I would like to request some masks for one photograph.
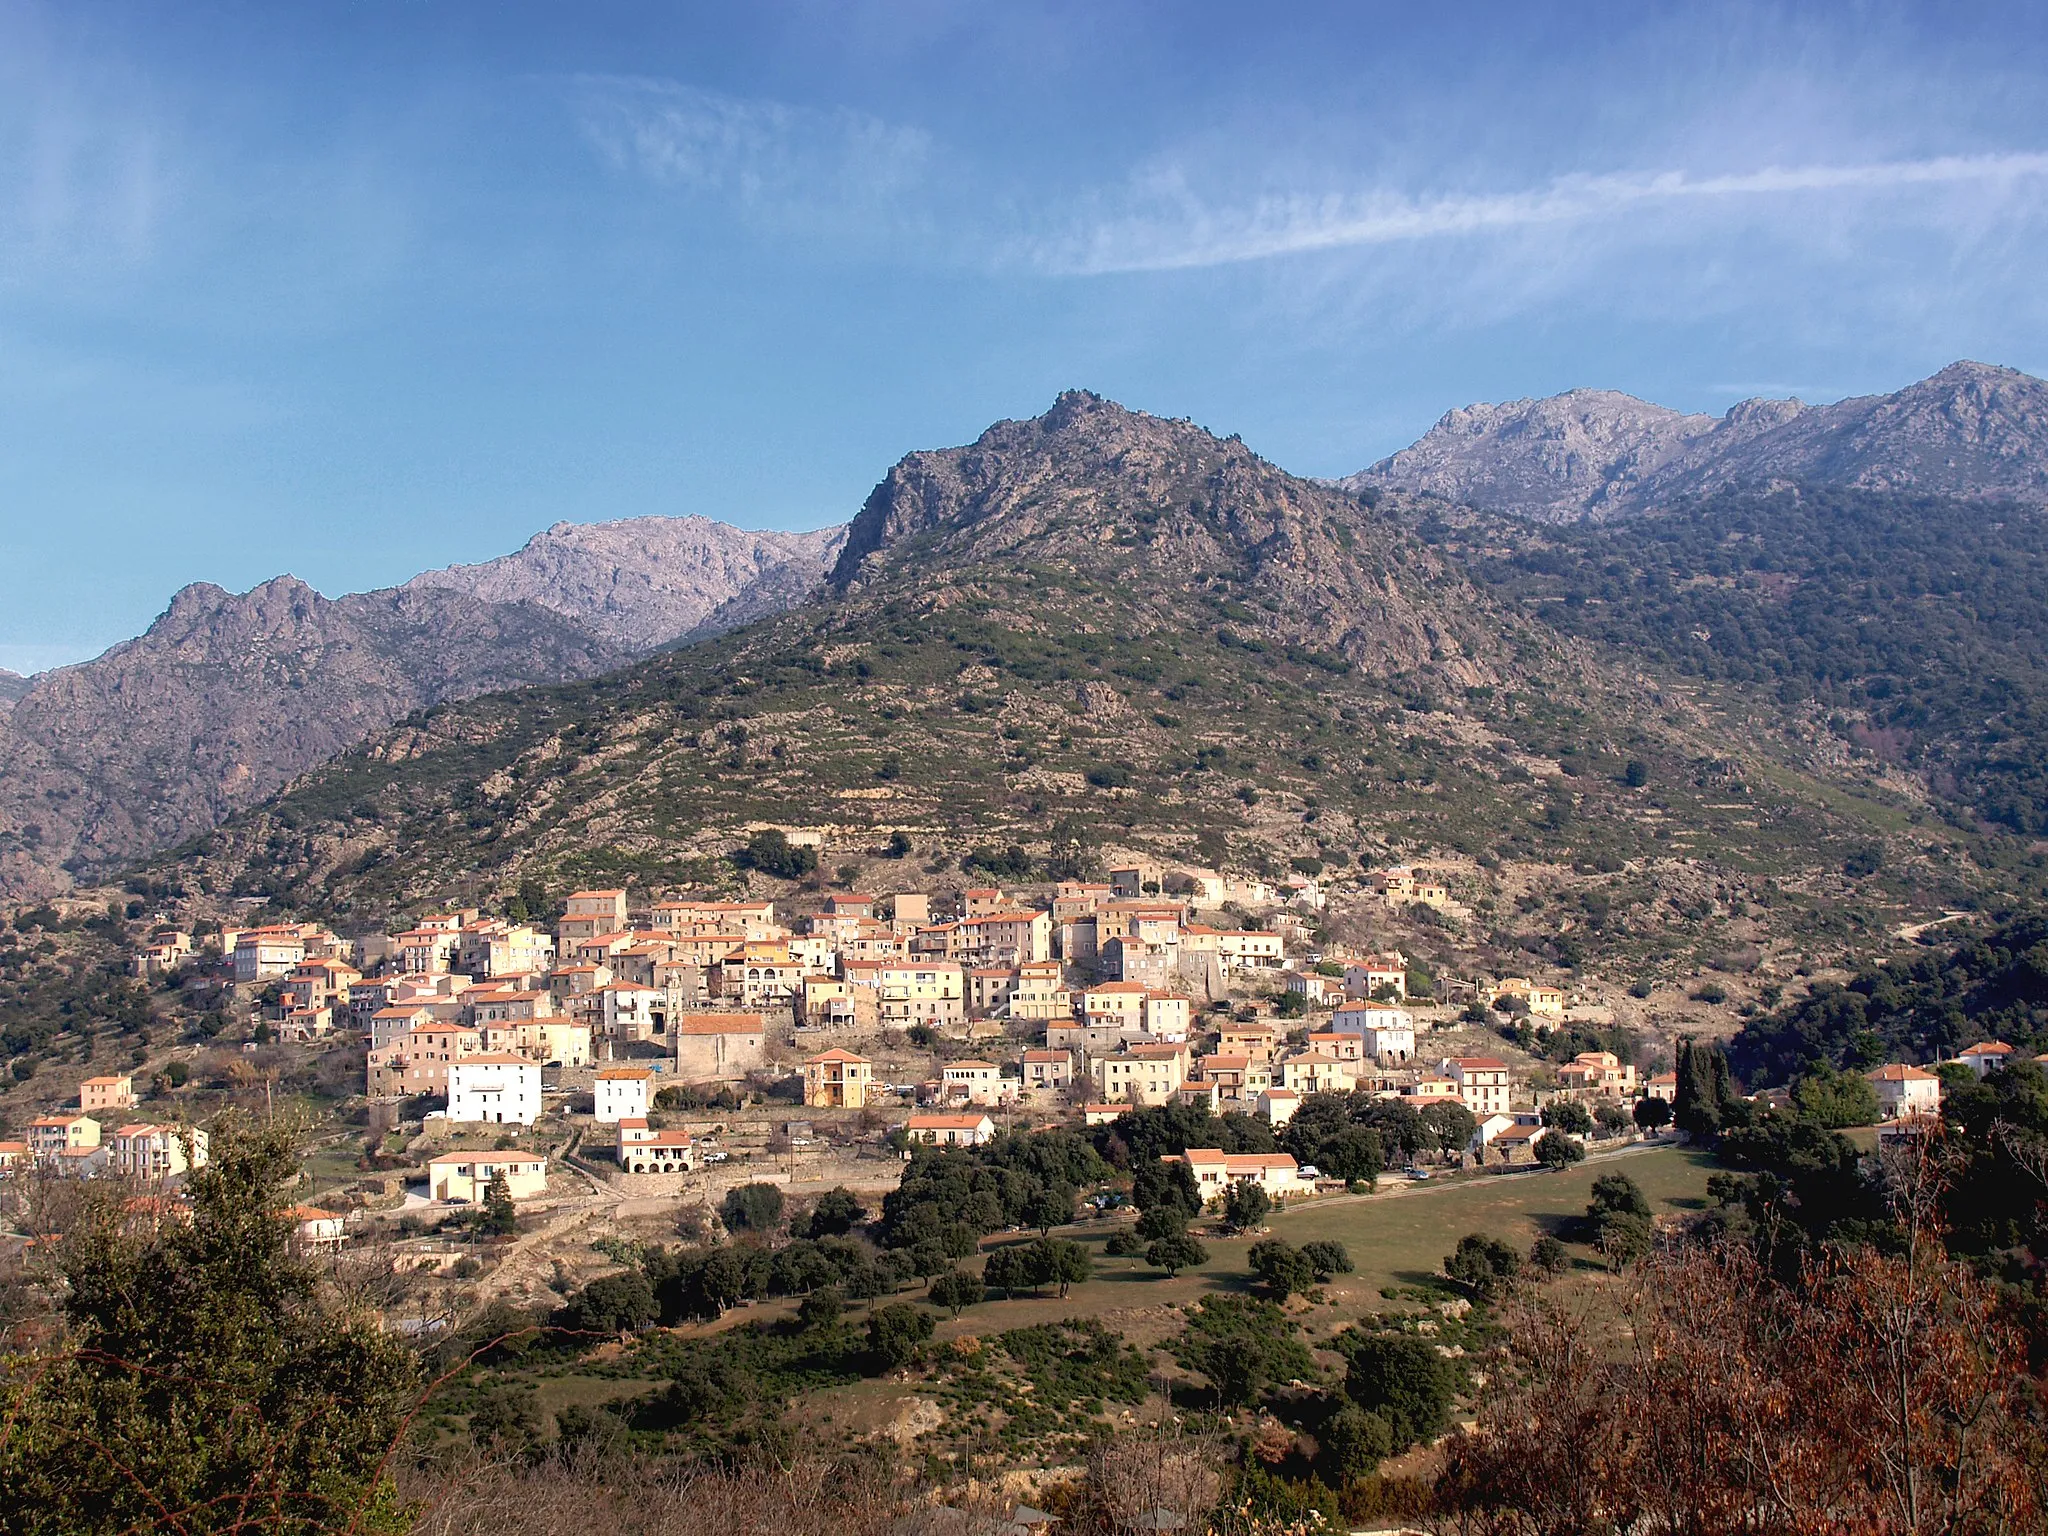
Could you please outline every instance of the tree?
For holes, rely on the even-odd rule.
[[[383,1468],[421,1383],[410,1355],[369,1313],[350,1309],[322,1285],[318,1269],[296,1253],[295,1224],[284,1215],[299,1175],[299,1147],[284,1122],[258,1126],[230,1113],[211,1125],[210,1161],[187,1179],[188,1219],[137,1224],[114,1188],[87,1189],[78,1221],[54,1252],[69,1337],[51,1354],[14,1356],[0,1382],[0,1479],[9,1529],[75,1533],[170,1530],[220,1533],[253,1525],[290,1536],[343,1528],[389,1533],[408,1524]]]
[[[1179,1362],[1207,1377],[1224,1407],[1248,1403],[1262,1394],[1271,1382],[1313,1377],[1315,1370],[1313,1359],[1298,1337],[1297,1324],[1273,1301],[1245,1296],[1213,1295],[1187,1310],[1187,1323],[1176,1344]]]
[[[1710,1140],[1719,1133],[1732,1105],[1740,1102],[1734,1091],[1726,1057],[1717,1046],[1699,1044],[1687,1037],[1678,1042],[1676,1065],[1677,1092],[1673,1105],[1673,1120],[1679,1129],[1698,1140]]]
[[[1826,1128],[1837,1129],[1876,1124],[1880,1117],[1880,1105],[1873,1084],[1860,1073],[1840,1071],[1821,1063],[1801,1076],[1792,1086],[1792,1105],[1798,1115]]]
[[[1271,1205],[1270,1200],[1262,1186],[1252,1181],[1235,1181],[1224,1197],[1224,1213],[1226,1221],[1232,1229],[1240,1232],[1258,1230],[1263,1224]]]
[[[1384,1151],[1380,1138],[1374,1131],[1356,1126],[1348,1126],[1322,1142],[1316,1152],[1314,1163],[1325,1175],[1343,1180],[1348,1184],[1362,1184],[1370,1188],[1375,1187],[1380,1172],[1384,1166]]]
[[[773,1184],[754,1182],[732,1188],[726,1195],[720,1206],[720,1217],[730,1231],[773,1232],[779,1223],[784,1206],[783,1190]]]
[[[1589,1220],[1596,1220],[1604,1213],[1619,1213],[1635,1215],[1647,1219],[1653,1214],[1649,1201],[1639,1185],[1624,1172],[1611,1172],[1596,1178],[1592,1186],[1587,1215]]]
[[[1569,1254],[1563,1243],[1556,1237],[1547,1234],[1538,1238],[1532,1247],[1528,1261],[1530,1268],[1551,1277],[1563,1274],[1568,1269],[1570,1262]]]
[[[1284,1301],[1289,1295],[1305,1293],[1313,1288],[1316,1280],[1314,1265],[1300,1250],[1279,1239],[1265,1239],[1252,1245],[1247,1256],[1251,1269],[1277,1298]]]
[[[1664,1531],[1974,1532],[2038,1528],[2042,1517],[2037,1442],[2021,1422],[2032,1414],[2033,1383],[2021,1334],[1990,1285],[1943,1255],[1939,1238],[1908,1223],[1891,1250],[1848,1244],[1780,1280],[1746,1243],[1684,1248],[1651,1262],[1616,1298],[1628,1320],[1632,1347],[1614,1352],[1588,1344],[1563,1301],[1536,1306],[1513,1329],[1513,1367],[1486,1398],[1475,1433],[1455,1437],[1435,1493],[1450,1528],[1475,1532],[1565,1533],[1618,1527],[1614,1512],[1625,1511],[1629,1529]]]
[[[750,868],[777,878],[797,881],[818,868],[818,854],[815,848],[792,845],[783,831],[768,829],[753,833],[745,847],[734,855],[734,861],[743,869]]]
[[[507,1176],[502,1168],[494,1171],[487,1184],[477,1228],[488,1236],[509,1236],[517,1231],[518,1219]]]
[[[1590,1135],[1594,1128],[1593,1118],[1584,1105],[1575,1100],[1555,1099],[1543,1107],[1540,1120],[1543,1126],[1577,1136]]]
[[[1021,1250],[1023,1282],[1031,1286],[1056,1285],[1060,1296],[1065,1299],[1072,1284],[1085,1281],[1092,1275],[1092,1267],[1086,1251],[1079,1243],[1068,1240],[1043,1237],[1028,1244]]]
[[[837,1187],[819,1196],[808,1215],[805,1235],[814,1238],[847,1234],[867,1220],[867,1213],[857,1196],[844,1187]]]
[[[1616,1102],[1604,1100],[1595,1107],[1594,1116],[1600,1134],[1607,1137],[1613,1137],[1626,1131],[1632,1122],[1629,1111]]]
[[[982,1278],[967,1272],[953,1270],[933,1278],[926,1293],[933,1304],[948,1309],[956,1319],[964,1308],[980,1303],[984,1299],[985,1287]]]
[[[1387,1424],[1397,1450],[1434,1437],[1446,1427],[1455,1387],[1453,1369],[1428,1339],[1409,1334],[1367,1334],[1352,1344],[1345,1384],[1346,1394],[1362,1408],[1379,1415]]]
[[[1076,1193],[1070,1185],[1041,1185],[1034,1191],[1026,1202],[1023,1214],[1026,1223],[1039,1229],[1042,1235],[1048,1234],[1053,1227],[1067,1224],[1072,1220]]]
[[[1300,1246],[1302,1254],[1312,1265],[1319,1281],[1340,1273],[1350,1273],[1354,1266],[1343,1243],[1333,1240],[1314,1240]]]
[[[837,1285],[825,1285],[813,1291],[800,1303],[797,1314],[800,1325],[808,1330],[819,1330],[835,1326],[844,1314],[846,1305],[845,1295]]]
[[[1646,1096],[1636,1101],[1633,1111],[1633,1118],[1636,1125],[1647,1133],[1652,1133],[1671,1123],[1673,1116],[1672,1105],[1663,1099],[1651,1096]]]
[[[867,1324],[868,1351],[888,1370],[901,1368],[914,1358],[920,1345],[932,1336],[934,1324],[930,1313],[906,1303],[896,1303],[871,1310]]]
[[[550,1324],[579,1334],[617,1334],[643,1328],[656,1320],[660,1308],[647,1275],[638,1268],[593,1280],[556,1312]]]
[[[1444,1272],[1449,1278],[1467,1287],[1484,1299],[1493,1299],[1504,1293],[1520,1273],[1521,1260],[1514,1248],[1501,1239],[1478,1233],[1469,1233],[1461,1237],[1454,1251],[1444,1259]]]
[[[1187,1215],[1178,1204],[1168,1204],[1144,1211],[1136,1225],[1135,1237],[1147,1242],[1186,1235],[1187,1229]]]
[[[1031,1284],[1022,1261],[1022,1251],[1013,1246],[993,1249],[984,1263],[983,1278],[985,1287],[1002,1290],[1007,1296]]]
[[[1326,1422],[1318,1436],[1326,1461],[1330,1480],[1340,1488],[1372,1475],[1393,1449],[1393,1434],[1385,1419],[1346,1401]]]
[[[1197,1266],[1207,1261],[1208,1253],[1204,1245],[1183,1231],[1156,1239],[1145,1250],[1146,1262],[1154,1267],[1166,1270],[1170,1279],[1176,1277],[1181,1269]]]
[[[1477,1130],[1477,1118],[1461,1103],[1450,1100],[1441,1100],[1424,1106],[1418,1111],[1419,1119],[1434,1141],[1436,1150],[1447,1156],[1453,1156],[1465,1150],[1470,1144]]]
[[[1553,1170],[1565,1168],[1586,1158],[1585,1148],[1577,1141],[1561,1131],[1547,1130],[1537,1139],[1534,1151],[1539,1162]]]
[[[745,1258],[734,1248],[729,1245],[720,1247],[705,1256],[695,1275],[696,1288],[705,1307],[714,1319],[726,1309],[747,1298],[752,1289],[750,1267]]]

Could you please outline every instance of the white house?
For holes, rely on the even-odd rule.
[[[996,1133],[995,1123],[987,1114],[964,1113],[916,1113],[908,1118],[906,1129],[910,1140],[943,1146],[965,1146],[980,1145],[993,1140]]]
[[[949,1103],[964,1103],[981,1106],[998,1106],[1016,1098],[1020,1080],[1004,1078],[997,1063],[981,1060],[963,1060],[945,1064],[942,1070],[942,1098]]]
[[[1991,1041],[1973,1045],[1958,1053],[1956,1061],[1969,1067],[1981,1078],[2005,1067],[2016,1056],[2013,1047],[2003,1041]]]
[[[1914,1066],[1894,1063],[1883,1066],[1868,1074],[1886,1119],[1899,1119],[1921,1114],[1939,1113],[1942,1097],[1942,1083],[1936,1075]]]
[[[1493,1057],[1460,1057],[1444,1059],[1439,1067],[1457,1086],[1459,1096],[1468,1110],[1479,1117],[1508,1111],[1509,1105],[1509,1070],[1505,1062]]]
[[[541,1113],[541,1064],[525,1057],[504,1053],[474,1055],[448,1063],[448,1119],[452,1122],[473,1122],[532,1125]]]
[[[1313,1185],[1300,1177],[1295,1159],[1284,1153],[1252,1154],[1227,1154],[1218,1149],[1190,1149],[1179,1160],[1185,1161],[1193,1171],[1197,1187],[1205,1201],[1219,1197],[1236,1183],[1255,1183],[1271,1198],[1277,1200],[1312,1191]]]
[[[626,1066],[609,1066],[597,1070],[594,1083],[595,1119],[602,1123],[611,1123],[630,1118],[645,1118],[648,1112],[653,1074],[650,1069]]]

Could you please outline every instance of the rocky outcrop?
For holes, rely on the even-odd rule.
[[[30,679],[4,669],[0,669],[0,714],[6,713],[28,690],[31,685]]]
[[[2048,383],[2011,369],[1961,361],[1897,393],[1810,407],[1794,399],[1743,401],[1721,417],[1687,415],[1612,391],[1578,390],[1545,399],[1473,406],[1449,412],[1417,443],[1338,483],[1353,491],[1383,486],[1425,491],[1543,521],[1623,515],[1726,487],[1792,481],[2048,502]]]
[[[844,526],[802,533],[748,531],[698,516],[636,518],[597,524],[559,523],[537,535],[516,552],[490,561],[424,573],[407,584],[410,589],[452,589],[489,602],[532,602],[564,616],[605,643],[641,654],[686,636],[718,632],[779,611],[803,599],[822,582],[845,537]]]

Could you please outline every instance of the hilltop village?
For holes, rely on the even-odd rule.
[[[493,1189],[516,1205],[563,1192],[565,1171],[621,1194],[713,1201],[734,1183],[836,1180],[886,1189],[910,1144],[980,1146],[1009,1130],[1109,1126],[1132,1110],[1178,1105],[1282,1130],[1310,1095],[1342,1093],[1395,1101],[1428,1120],[1438,1161],[1467,1169],[1535,1164],[1546,1136],[1617,1143],[1667,1126],[1678,1077],[1596,1049],[1517,1068],[1499,1050],[1500,1024],[1536,1043],[1594,1012],[1578,994],[1517,975],[1468,979],[1428,974],[1398,950],[1369,954],[1317,939],[1328,892],[1309,875],[1280,883],[1135,862],[1033,897],[998,887],[742,900],[641,896],[625,889],[575,890],[551,924],[460,909],[424,912],[397,931],[345,937],[315,922],[153,933],[132,961],[139,976],[203,978],[254,1003],[251,1050],[281,1046],[360,1050],[371,1131],[420,1156],[403,1209],[475,1206]],[[205,1131],[141,1115],[133,1074],[84,1079],[75,1110],[37,1116],[21,1140],[0,1142],[0,1165],[175,1181],[207,1157]],[[1258,1149],[1188,1148],[1206,1196],[1249,1181],[1277,1203],[1353,1187],[1358,1172],[1299,1160],[1266,1136]],[[403,1182],[387,1175],[330,1188],[304,1219],[338,1243],[357,1214],[393,1209]],[[1895,1062],[1868,1075],[1889,1120],[1939,1112],[1942,1082],[1933,1072]],[[1449,887],[1424,866],[1371,872],[1364,888],[1391,912],[1453,909]],[[1957,1058],[1983,1076],[2006,1048],[1992,1041]]]

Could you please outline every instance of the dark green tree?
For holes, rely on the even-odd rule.
[[[1436,1437],[1447,1425],[1456,1383],[1454,1369],[1428,1339],[1410,1335],[1384,1333],[1364,1335],[1352,1345],[1344,1390],[1356,1404],[1386,1421],[1397,1450]]]
[[[1545,1105],[1541,1113],[1541,1122],[1544,1126],[1578,1136],[1590,1135],[1594,1128],[1593,1117],[1584,1105],[1575,1100],[1556,1099]]]
[[[870,1313],[867,1324],[868,1351],[886,1370],[899,1368],[911,1361],[922,1343],[931,1337],[934,1326],[931,1313],[902,1302],[876,1308]]]
[[[1180,1270],[1197,1266],[1207,1261],[1208,1255],[1206,1247],[1184,1231],[1163,1237],[1152,1242],[1145,1250],[1146,1262],[1154,1267],[1166,1270],[1170,1279],[1176,1277]]]
[[[1560,1131],[1547,1130],[1537,1139],[1534,1150],[1538,1161],[1547,1168],[1562,1169],[1583,1160],[1587,1155],[1584,1146],[1570,1136]]]
[[[1224,1218],[1232,1229],[1241,1232],[1257,1230],[1262,1227],[1272,1203],[1260,1184],[1248,1181],[1239,1181],[1234,1183],[1224,1196]]]
[[[479,1215],[479,1230],[489,1236],[509,1236],[517,1231],[518,1219],[507,1176],[501,1168],[492,1173],[487,1184]]]
[[[1350,1273],[1354,1268],[1344,1244],[1334,1240],[1313,1240],[1300,1246],[1302,1254],[1312,1265],[1319,1281],[1341,1273]]]
[[[1285,1300],[1289,1295],[1306,1293],[1314,1287],[1316,1280],[1314,1263],[1292,1245],[1278,1239],[1265,1239],[1252,1245],[1247,1256],[1252,1271],[1278,1300]]]
[[[1515,1249],[1503,1240],[1480,1233],[1469,1233],[1461,1237],[1454,1251],[1444,1259],[1444,1272],[1449,1278],[1467,1287],[1484,1299],[1494,1299],[1506,1292],[1520,1273],[1521,1259]]]
[[[755,1182],[735,1187],[728,1192],[720,1206],[720,1217],[730,1231],[774,1232],[780,1221],[784,1206],[783,1190],[772,1184]]]
[[[1671,1123],[1673,1116],[1671,1104],[1662,1098],[1646,1096],[1636,1101],[1632,1115],[1635,1124],[1645,1132],[1654,1132]]]
[[[983,1278],[967,1272],[953,1270],[932,1279],[926,1295],[933,1304],[947,1309],[956,1319],[964,1308],[980,1303],[984,1298],[985,1290]]]
[[[283,1123],[259,1127],[230,1114],[211,1126],[210,1162],[188,1179],[189,1219],[138,1224],[113,1188],[90,1190],[78,1223],[56,1252],[66,1334],[47,1354],[16,1356],[0,1379],[0,1487],[6,1490],[0,1526],[36,1533],[223,1532],[255,1526],[292,1536],[342,1529],[397,1532],[408,1524],[383,1469],[420,1383],[412,1359],[372,1315],[345,1308],[323,1288],[317,1268],[296,1254],[294,1223],[283,1215],[300,1172],[296,1137]]]

